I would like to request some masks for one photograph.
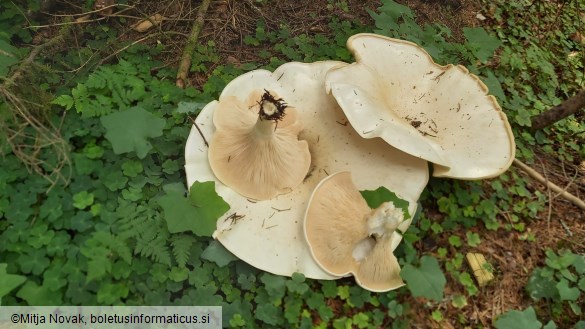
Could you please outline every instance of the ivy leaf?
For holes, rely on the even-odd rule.
[[[400,274],[407,283],[407,287],[415,297],[423,297],[437,301],[441,301],[443,298],[443,291],[446,283],[446,279],[439,266],[437,259],[431,256],[423,256],[420,261],[420,267],[415,267],[409,264],[405,265]]]
[[[0,301],[3,296],[7,295],[10,291],[24,283],[26,281],[26,277],[20,275],[8,274],[6,270],[8,264],[4,263],[0,263],[0,282],[3,282],[0,286]]]
[[[463,32],[467,40],[466,44],[472,52],[480,61],[484,62],[493,56],[495,50],[501,45],[501,41],[496,37],[488,34],[483,28],[479,27],[480,28],[463,28]]]
[[[536,314],[533,308],[529,306],[529,308],[523,311],[519,311],[515,310],[509,311],[499,317],[495,322],[494,326],[498,329],[538,329],[542,327],[542,323],[537,320]]]
[[[102,124],[106,130],[105,136],[112,144],[114,153],[119,154],[135,151],[139,158],[144,158],[148,152],[153,147],[147,139],[161,136],[165,125],[165,121],[140,107],[134,107],[127,110],[107,115],[100,118]]]
[[[382,203],[387,202],[393,202],[396,208],[402,208],[404,215],[404,220],[411,218],[408,209],[409,203],[405,200],[398,197],[395,193],[382,186],[375,190],[370,190],[360,191],[361,195],[366,201],[369,207],[373,209],[378,208]]]
[[[211,261],[215,262],[218,266],[222,267],[228,264],[232,261],[238,259],[217,241],[214,240],[210,242],[209,246],[205,249],[201,255],[202,258]]]
[[[159,205],[163,208],[165,219],[170,233],[178,233],[187,231],[191,231],[200,236],[211,236],[215,230],[217,219],[227,211],[229,210],[229,206],[215,191],[215,182],[194,182],[190,190],[190,194],[188,198],[183,197],[183,192],[174,188],[165,188],[166,194],[158,200]]]

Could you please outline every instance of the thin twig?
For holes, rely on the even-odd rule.
[[[209,147],[209,145],[205,137],[195,120],[190,117],[189,118],[192,122],[194,126],[195,126],[203,140],[206,147]]]
[[[553,202],[551,190],[548,178],[544,164],[541,160],[539,160],[542,168],[545,180],[545,184],[547,188],[548,196],[548,204],[547,225],[547,229],[550,230],[550,222],[552,211],[552,202]]]
[[[555,184],[551,182],[547,182],[545,178],[533,169],[519,160],[514,158],[514,164],[535,179],[541,183],[549,187],[553,191],[559,193],[560,196],[571,202],[580,208],[585,210],[585,202],[574,195],[565,190],[564,190]]]
[[[210,3],[210,0],[203,0],[198,10],[196,18],[193,24],[191,32],[188,40],[183,52],[177,74],[176,81],[176,85],[181,88],[184,88],[188,73],[191,66],[191,60],[201,31],[203,27],[204,19]]]

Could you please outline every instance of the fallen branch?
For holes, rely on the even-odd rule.
[[[572,97],[560,104],[547,111],[542,113],[536,117],[532,118],[531,126],[531,130],[534,131],[542,129],[573,114],[576,114],[580,111],[585,108],[585,90],[583,90],[578,93]]]
[[[548,181],[541,175],[533,169],[519,160],[514,158],[514,164],[516,165],[525,172],[535,179],[549,188],[553,191],[557,193],[564,198],[570,201],[581,209],[585,210],[585,202],[574,195],[570,193],[553,183]]]
[[[187,44],[183,51],[176,79],[176,85],[180,88],[185,88],[185,83],[191,64],[191,60],[201,31],[204,23],[204,18],[210,4],[210,0],[203,0],[198,10],[196,18],[193,24],[191,32],[189,37],[187,41]]]

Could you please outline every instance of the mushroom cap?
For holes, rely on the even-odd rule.
[[[307,141],[298,141],[298,134],[303,129],[295,108],[286,108],[284,117],[276,125],[269,138],[260,135],[254,130],[258,120],[259,102],[264,91],[256,90],[243,103],[235,96],[228,96],[221,99],[214,112],[213,121],[216,131],[211,141],[209,149],[209,159],[210,165],[216,177],[223,183],[246,197],[259,200],[267,200],[279,194],[287,193],[302,182],[309,169],[310,163],[310,155]],[[272,122],[268,122],[268,127],[272,130]]]
[[[405,285],[400,276],[400,267],[393,251],[398,245],[402,238],[399,232],[394,231],[388,236],[383,236],[377,241],[370,237],[367,220],[372,211],[353,182],[349,172],[338,172],[322,180],[312,194],[304,219],[304,233],[312,255],[321,268],[332,275],[343,276],[350,274],[354,275],[358,284],[368,290],[379,292],[395,289]],[[397,228],[403,232],[410,226],[412,218],[400,222]],[[409,199],[409,213],[414,214],[417,206],[416,199]],[[400,195],[401,190],[394,192]],[[396,210],[401,213],[401,209]]]
[[[219,181],[208,164],[208,150],[202,136],[209,142],[215,133],[212,117],[218,105],[217,101],[210,102],[199,114],[188,138],[185,152],[187,181],[190,187],[194,181],[215,181],[216,191],[232,208],[218,220],[214,237],[236,256],[253,266],[273,274],[289,276],[298,271],[310,279],[333,279],[338,278],[323,271],[313,259],[305,240],[303,230],[303,219],[309,198],[316,185],[331,172],[352,170],[356,186],[363,190],[376,188],[382,185],[394,190],[400,190],[408,200],[417,200],[428,181],[428,169],[426,161],[413,157],[398,150],[379,139],[362,139],[348,123],[345,116],[333,98],[325,92],[324,83],[325,74],[330,68],[346,64],[332,60],[313,63],[285,63],[273,72],[262,70],[252,71],[238,77],[229,83],[220,96],[220,101],[233,95],[244,102],[253,91],[267,89],[275,92],[297,111],[298,116],[305,126],[299,138],[307,141],[311,155],[311,167],[305,180],[289,193],[280,195],[270,200],[256,201],[247,199]]]
[[[358,34],[348,38],[347,47],[356,57],[356,63],[331,70],[326,77],[327,91],[332,93],[355,129],[364,138],[380,137],[398,149],[434,163],[434,176],[464,179],[476,179],[494,177],[504,172],[513,162],[515,151],[515,144],[512,132],[506,117],[494,97],[488,94],[488,88],[464,67],[452,65],[441,66],[435,63],[425,50],[414,43],[373,34]]]

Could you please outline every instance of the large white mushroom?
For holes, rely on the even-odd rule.
[[[408,201],[408,209],[402,209],[393,202],[384,202],[375,209],[370,208],[353,182],[350,172],[339,172],[324,179],[315,189],[309,202],[304,221],[304,233],[314,259],[324,270],[332,275],[343,276],[352,273],[359,285],[368,290],[379,292],[395,289],[404,285],[400,275],[400,267],[393,253],[402,238],[402,234],[410,225],[413,217],[406,217],[403,210],[408,210],[407,214],[414,214],[417,206],[416,200]],[[399,197],[403,191],[394,191]],[[402,188],[409,189],[408,185]]]
[[[407,153],[434,163],[434,176],[467,179],[489,178],[501,174],[512,164],[515,152],[515,143],[508,121],[494,97],[488,94],[487,87],[464,67],[459,65],[439,65],[420,47],[414,43],[373,34],[358,34],[349,38],[347,45],[356,58],[356,63],[330,70],[326,78],[327,89],[334,96],[355,129],[364,138],[380,137],[393,146]]]
[[[276,274],[289,276],[296,272],[303,273],[306,277],[318,279],[333,279],[338,277],[322,270],[313,259],[304,237],[303,220],[309,197],[319,182],[331,173],[351,170],[356,187],[362,190],[373,190],[383,185],[391,190],[405,191],[402,196],[408,200],[417,200],[428,181],[428,170],[426,161],[413,157],[398,150],[379,139],[363,139],[352,128],[333,97],[327,94],[324,87],[325,73],[334,67],[347,65],[341,62],[325,61],[308,64],[290,63],[282,65],[273,72],[262,70],[251,71],[231,81],[222,92],[218,100],[208,104],[197,117],[188,139],[185,152],[186,162],[185,167],[189,186],[195,181],[215,181],[216,191],[232,208],[218,220],[214,235],[225,247],[242,260],[262,270]],[[305,128],[298,137],[308,144],[311,157],[311,164],[308,173],[302,182],[288,193],[279,195],[269,200],[257,201],[245,197],[223,184],[214,174],[209,165],[209,154],[206,142],[213,141],[216,130],[213,123],[214,114],[223,102],[236,99],[240,102],[249,102],[250,96],[260,101],[265,89],[276,95],[292,109],[296,110],[298,118]]]

